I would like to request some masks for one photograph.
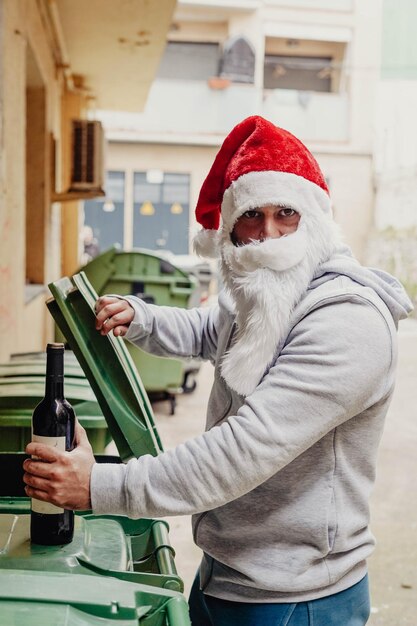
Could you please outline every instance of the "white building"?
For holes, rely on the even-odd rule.
[[[336,217],[355,253],[362,258],[373,217],[373,155],[375,97],[379,75],[381,6],[379,0],[360,2],[348,0],[179,0],[168,35],[168,43],[143,114],[101,114],[108,136],[108,167],[112,179],[106,208],[116,208],[114,212],[102,211],[103,202],[86,204],[86,222],[96,229],[102,249],[114,241],[128,249],[134,246],[169,249],[183,253],[188,250],[187,227],[193,225],[193,212],[201,184],[224,137],[237,122],[252,114],[260,114],[297,135],[316,155],[328,179]]]
[[[417,18],[417,4],[412,0],[403,0],[400,4],[394,0],[383,0],[383,11],[381,77],[377,88],[376,129],[374,148],[374,179],[375,193],[374,230],[368,247],[367,258],[370,263],[383,267],[392,272],[402,280],[412,298],[417,301],[417,81],[417,41],[415,35],[415,26]]]

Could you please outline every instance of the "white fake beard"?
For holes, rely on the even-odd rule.
[[[221,263],[223,278],[235,302],[237,331],[231,347],[223,358],[220,371],[228,386],[244,397],[251,394],[259,383],[268,367],[273,361],[280,342],[285,339],[290,329],[290,321],[293,310],[307,289],[319,264],[328,259],[340,241],[339,229],[330,217],[322,214],[318,217],[310,215],[301,219],[297,231],[284,237],[236,246],[231,242],[229,233],[222,232]]]

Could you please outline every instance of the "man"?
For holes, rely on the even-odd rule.
[[[413,308],[400,284],[387,274],[361,267],[343,244],[332,217],[326,182],[314,157],[296,137],[256,115],[236,126],[225,140],[202,187],[195,215],[203,228],[196,238],[196,250],[205,255],[219,255],[226,289],[214,308],[188,310],[148,305],[135,298],[101,297],[97,304],[97,329],[104,334],[113,331],[154,354],[209,359],[215,366],[215,380],[209,402],[206,433],[154,458],[148,455],[125,465],[95,465],[83,431],[78,428],[78,448],[72,453],[51,452],[38,444],[30,444],[26,451],[51,463],[25,462],[28,495],[74,509],[92,507],[95,513],[119,513],[133,517],[193,514],[194,538],[205,554],[189,600],[193,626],[306,626],[362,626],[370,616],[366,561],[375,543],[369,528],[368,498],[374,480],[377,448],[394,386],[397,324]]]

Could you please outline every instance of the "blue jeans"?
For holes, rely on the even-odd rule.
[[[295,603],[248,603],[227,601],[204,594],[199,587],[199,576],[197,575],[192,588],[189,601],[192,626],[364,626],[368,620],[370,612],[370,600],[367,576],[351,587],[343,591],[317,600]]]

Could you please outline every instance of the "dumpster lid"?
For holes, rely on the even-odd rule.
[[[167,624],[167,626],[190,626],[186,600],[177,592],[122,580],[112,577],[108,578],[65,573],[57,572],[28,572],[24,570],[0,571],[0,620],[2,624],[30,624],[34,626],[55,626],[59,625],[78,626],[82,624],[86,626],[110,626],[114,625],[137,626],[144,623],[155,624]]]
[[[98,296],[82,271],[71,278],[64,277],[48,286],[53,296],[47,303],[48,308],[77,358],[89,381],[102,410],[112,436],[123,461],[146,454],[156,455],[163,450],[154,421],[152,409],[139,375],[124,343],[123,339],[114,337],[112,333],[102,336],[95,328],[95,316],[94,307]]]

